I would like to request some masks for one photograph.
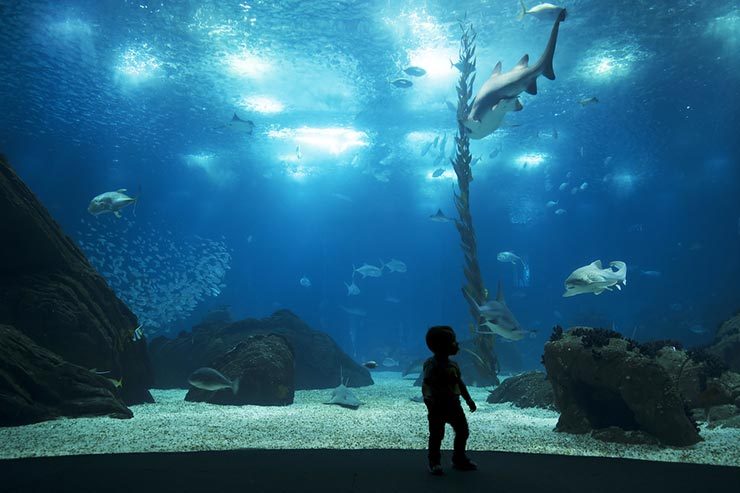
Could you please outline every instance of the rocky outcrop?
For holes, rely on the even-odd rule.
[[[84,368],[68,363],[57,355],[37,345],[30,339],[14,328],[6,325],[0,325],[0,426],[11,426],[28,424],[64,416],[70,417],[107,415],[118,418],[129,418],[133,415],[123,402],[115,386],[111,381]]]
[[[294,356],[294,380],[295,390],[333,388],[339,385],[342,377],[349,387],[359,387],[373,384],[369,371],[355,362],[339,348],[329,335],[312,329],[289,310],[281,310],[264,319],[247,319],[231,323],[209,321],[194,327],[191,332],[182,332],[176,339],[157,338],[153,340],[149,348],[156,375],[155,386],[163,388],[187,388],[187,378],[194,369],[208,365],[249,337],[255,335],[277,334],[284,337],[292,348]]]
[[[237,393],[228,388],[215,392],[191,388],[184,399],[188,401],[207,402],[215,404],[225,404],[242,405],[247,404],[273,406],[288,405],[293,403],[294,393],[294,362],[293,353],[286,339],[282,336],[271,334],[250,336],[238,343],[233,349],[219,357],[208,366],[217,370],[231,380],[239,380]]]
[[[497,403],[510,402],[516,406],[522,408],[529,408],[534,407],[553,410],[557,410],[555,406],[553,389],[550,383],[547,379],[546,374],[542,372],[533,371],[520,374],[506,379],[490,393],[487,399],[487,403]]]
[[[696,425],[687,413],[684,401],[673,376],[662,366],[652,358],[641,353],[635,342],[622,339],[620,334],[608,330],[577,327],[565,333],[556,331],[545,347],[543,362],[554,391],[555,403],[561,414],[555,430],[573,433],[586,433],[615,426],[626,431],[643,431],[657,438],[663,444],[677,446],[691,445],[701,440]]]
[[[737,314],[722,324],[716,333],[715,338],[708,350],[723,360],[732,371],[740,373],[740,313]]]
[[[42,205],[4,160],[0,158],[0,239],[0,257],[3,261],[0,265],[0,323],[11,325],[34,341],[37,345],[52,351],[68,362],[84,367],[108,371],[111,377],[123,380],[121,394],[128,404],[153,401],[148,390],[152,380],[145,341],[132,341],[132,335],[137,325],[137,318],[115,295],[106,282],[89,263],[80,249],[68,238]]]

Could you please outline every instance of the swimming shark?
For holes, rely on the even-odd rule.
[[[506,340],[517,341],[533,333],[522,328],[517,320],[506,304],[502,287],[499,281],[497,296],[496,299],[487,301],[484,305],[479,305],[472,297],[464,287],[462,290],[464,295],[468,302],[477,309],[479,316],[483,321],[477,330],[478,334],[497,334]]]
[[[533,95],[537,95],[537,77],[543,75],[550,80],[554,80],[553,58],[559,30],[559,25],[565,17],[564,9],[555,20],[545,51],[534,65],[529,66],[529,57],[526,53],[513,69],[503,74],[500,60],[496,65],[491,76],[480,88],[473,102],[468,116],[464,123],[465,127],[469,130],[471,138],[480,139],[492,133],[501,123],[505,114],[509,111],[517,111],[521,109],[521,104],[517,98],[524,91]],[[497,108],[500,103],[502,107]]]
[[[565,291],[562,296],[567,297],[575,296],[579,294],[590,293],[597,295],[601,294],[605,290],[611,291],[613,286],[620,290],[622,286],[626,286],[627,282],[626,278],[627,268],[626,263],[622,261],[610,261],[609,268],[603,269],[600,259],[592,263],[574,270],[568,277],[565,282]]]
[[[528,10],[523,0],[520,0],[521,10],[517,16],[518,20],[522,20],[526,15],[530,15],[544,21],[555,20],[563,13],[563,21],[567,13],[565,8],[548,3],[543,3],[535,6],[529,9]]]
[[[89,213],[95,216],[105,213],[113,213],[117,218],[121,217],[120,209],[132,204],[136,203],[139,197],[133,198],[126,194],[127,189],[120,189],[115,191],[102,193],[92,199],[87,209]]]

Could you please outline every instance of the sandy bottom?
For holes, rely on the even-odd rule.
[[[141,452],[199,451],[246,448],[289,449],[331,448],[342,449],[424,449],[427,439],[425,406],[409,399],[421,392],[413,386],[413,379],[402,379],[399,373],[376,371],[373,375],[376,385],[353,390],[364,404],[356,411],[322,403],[329,398],[330,390],[297,391],[294,405],[285,407],[223,406],[183,401],[186,390],[152,390],[156,403],[133,406],[134,419],[121,420],[104,417],[94,418],[60,419],[27,426],[0,429],[0,458]],[[704,442],[685,448],[608,444],[584,435],[573,435],[553,432],[558,416],[556,412],[538,409],[520,409],[507,404],[489,404],[485,402],[488,392],[484,389],[471,388],[471,393],[478,406],[478,411],[468,415],[471,432],[468,449],[574,455],[614,457],[740,466],[740,429],[701,429]],[[451,449],[451,431],[447,432],[443,446]]]

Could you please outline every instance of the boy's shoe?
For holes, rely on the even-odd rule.
[[[430,474],[437,476],[440,476],[444,474],[442,467],[440,464],[429,464],[429,467],[428,467]]]
[[[459,460],[453,460],[453,468],[457,470],[464,471],[473,471],[478,469],[477,464],[466,457],[466,458]]]

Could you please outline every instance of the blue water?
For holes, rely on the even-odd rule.
[[[328,332],[357,359],[423,355],[423,335],[429,324],[450,324],[466,334],[469,318],[461,293],[463,259],[455,226],[428,220],[438,208],[453,216],[451,171],[433,179],[435,151],[421,157],[421,149],[436,136],[448,135],[447,156],[456,122],[445,101],[455,101],[456,73],[447,60],[457,58],[458,22],[465,14],[478,32],[478,87],[499,59],[507,71],[527,52],[534,61],[543,49],[552,24],[532,18],[517,21],[518,2],[410,2],[393,1],[167,2],[132,1],[0,2],[0,149],[64,228],[99,263],[116,263],[119,274],[107,273],[112,286],[148,322],[147,337],[187,330],[211,309],[228,304],[235,317],[261,317],[287,307],[315,327]],[[492,292],[501,279],[509,305],[524,327],[538,330],[536,337],[513,344],[528,366],[535,366],[553,324],[610,326],[635,339],[672,338],[691,345],[709,342],[718,323],[740,307],[740,147],[737,140],[740,97],[740,11],[734,1],[569,1],[555,56],[556,81],[540,78],[537,96],[522,95],[525,110],[506,116],[507,126],[470,148],[482,160],[474,166],[471,199],[484,281]],[[629,281],[624,291],[562,298],[563,282],[570,272],[597,259],[626,261]],[[362,133],[360,145],[338,153],[300,136],[300,127],[352,129]],[[87,214],[87,203],[100,193],[121,188],[140,198],[136,208],[123,209],[124,219]],[[407,263],[407,272],[355,280],[362,293],[347,297],[353,267],[395,258]],[[410,63],[428,71],[403,90],[389,84]],[[496,261],[496,253],[507,250],[527,258],[528,271]],[[255,123],[252,136],[224,127],[234,113]],[[263,101],[283,105],[280,111],[264,113]],[[599,103],[581,107],[579,100],[597,96]],[[350,315],[342,307],[364,311],[366,316]],[[298,283],[304,275],[312,281],[309,288]]]

